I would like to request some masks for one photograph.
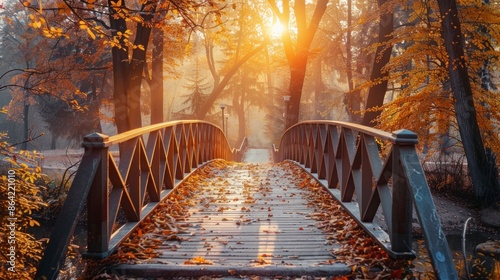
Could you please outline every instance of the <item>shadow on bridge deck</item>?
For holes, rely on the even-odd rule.
[[[275,164],[229,163],[222,161],[216,161],[200,169],[174,191],[167,200],[160,205],[152,216],[129,237],[119,248],[119,253],[110,258],[122,263],[109,269],[113,274],[129,277],[153,278],[160,277],[198,277],[204,275],[230,276],[235,275],[286,276],[326,276],[345,275],[351,273],[351,268],[334,260],[333,251],[341,246],[327,239],[325,234],[317,226],[317,222],[309,215],[316,210],[306,198],[308,190],[300,186],[303,180],[285,164]],[[269,161],[270,153],[265,150],[255,150],[247,154],[247,160]],[[148,256],[141,259],[137,258],[139,247],[142,252],[149,252]]]

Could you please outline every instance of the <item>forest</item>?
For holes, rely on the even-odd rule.
[[[206,120],[221,127],[234,147],[247,136],[252,146],[268,148],[278,141],[286,129],[303,120],[336,120],[352,122],[389,131],[408,129],[418,134],[418,148],[423,158],[461,158],[460,165],[468,167],[453,184],[465,185],[481,207],[499,207],[500,189],[498,177],[500,102],[499,94],[500,2],[488,0],[434,0],[430,1],[370,0],[282,0],[192,0],[142,1],[124,0],[5,0],[0,3],[0,154],[2,162],[1,193],[7,192],[9,178],[5,166],[10,166],[23,180],[19,224],[23,226],[19,237],[26,245],[23,252],[26,277],[32,275],[42,250],[41,242],[32,236],[30,228],[39,225],[36,217],[55,210],[60,203],[65,178],[47,178],[39,166],[44,151],[79,149],[83,136],[95,132],[111,135],[147,125],[176,120]],[[2,224],[7,216],[8,199],[0,200]],[[1,242],[0,247],[6,253],[8,244]],[[2,241],[8,234],[1,232]]]

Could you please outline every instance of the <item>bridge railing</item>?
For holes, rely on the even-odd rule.
[[[244,140],[239,150],[232,149],[221,129],[209,123],[201,121],[180,121],[158,124],[136,129],[113,136],[108,136],[96,133],[85,136],[83,144],[85,151],[60,215],[56,223],[38,270],[36,279],[54,279],[64,260],[68,245],[78,222],[87,204],[87,224],[88,230],[87,257],[104,258],[113,252],[120,243],[156,206],[177,184],[200,165],[213,159],[240,160],[247,141]],[[119,213],[126,218],[126,222],[116,229]],[[119,158],[114,156],[119,149]]]
[[[412,209],[415,208],[423,233],[432,264],[439,279],[458,279],[449,248],[419,159],[415,147],[418,142],[417,135],[407,130],[401,130],[391,133],[351,123],[331,121],[307,121],[295,125],[288,129],[282,137],[279,149],[275,149],[273,156],[275,161],[291,160],[296,162],[316,177],[357,221],[393,258],[413,258],[412,241]],[[380,205],[387,228],[387,233],[373,222]]]

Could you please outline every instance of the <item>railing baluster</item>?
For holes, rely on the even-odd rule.
[[[392,177],[392,232],[390,232],[391,240],[391,249],[396,252],[406,252],[411,251],[412,237],[411,239],[412,222],[412,202],[408,191],[406,178],[405,178],[400,158],[400,152],[399,148],[396,144],[392,149],[393,158]]]

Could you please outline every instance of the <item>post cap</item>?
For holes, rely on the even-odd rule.
[[[417,134],[409,130],[403,129],[392,132],[393,137],[395,137],[395,143],[398,144],[410,144],[414,145],[418,144],[418,138]]]
[[[82,145],[84,147],[103,147],[106,145],[103,143],[109,140],[109,136],[107,135],[95,132],[84,136],[84,137]]]

